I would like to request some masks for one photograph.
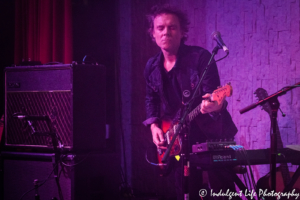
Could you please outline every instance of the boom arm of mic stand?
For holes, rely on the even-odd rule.
[[[170,152],[175,141],[180,132],[184,122],[185,122],[186,117],[191,109],[192,103],[193,103],[197,93],[199,90],[202,82],[205,76],[208,69],[209,68],[214,57],[217,53],[220,48],[219,46],[216,46],[212,52],[212,55],[203,73],[201,78],[198,83],[191,99],[185,108],[185,110],[183,116],[182,116],[177,128],[167,149],[162,159],[162,162],[165,164],[170,154]]]
[[[246,112],[248,112],[248,111],[253,109],[259,105],[261,105],[270,100],[271,98],[276,97],[283,95],[288,91],[294,89],[295,87],[299,87],[300,83],[300,82],[296,83],[295,85],[291,86],[284,87],[284,88],[269,96],[264,99],[250,105],[244,108],[239,111],[241,115],[242,114]]]
[[[272,130],[270,138],[271,142],[270,143],[271,147],[270,158],[270,169],[271,177],[270,175],[271,181],[271,190],[274,191],[276,190],[276,164],[277,144],[277,131],[276,133],[277,125],[277,112],[279,108],[279,103],[277,99],[277,97],[287,93],[286,92],[296,87],[299,87],[300,83],[300,82],[299,82],[294,85],[285,87],[273,94],[265,98],[240,110],[241,115],[242,114],[254,108],[267,102],[269,102],[272,110],[271,120],[271,124]]]

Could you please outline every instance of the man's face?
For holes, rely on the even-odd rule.
[[[163,50],[170,52],[177,52],[178,49],[180,45],[180,42],[183,36],[180,25],[178,17],[172,14],[162,14],[155,17],[153,25],[154,25],[153,30],[153,36],[158,46]]]

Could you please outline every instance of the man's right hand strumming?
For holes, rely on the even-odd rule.
[[[154,123],[152,124],[151,124],[150,128],[152,133],[153,143],[158,147],[156,148],[162,149],[166,149],[165,144],[165,142],[162,129],[157,125],[159,124]]]

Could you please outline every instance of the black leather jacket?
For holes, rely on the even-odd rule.
[[[144,72],[146,83],[146,120],[142,123],[147,126],[153,123],[160,123],[161,119],[161,110],[163,113],[165,109],[174,109],[175,112],[181,108],[170,108],[164,95],[162,75],[163,63],[163,55],[161,51],[157,55],[149,59],[146,65]],[[181,45],[179,49],[176,63],[174,67],[178,68],[177,72],[178,74],[177,79],[180,84],[183,77],[189,77],[189,81],[191,86],[191,91],[195,88],[200,79],[202,73],[210,59],[211,55],[208,51],[200,47],[194,46]],[[206,138],[232,138],[236,134],[237,130],[226,108],[225,108],[219,113],[201,114],[195,119],[199,127],[205,135],[211,135]],[[197,105],[202,101],[201,96],[207,93],[212,93],[220,84],[220,80],[216,64],[212,64],[203,80],[198,100],[196,102]],[[181,76],[181,74],[188,74],[185,76]]]

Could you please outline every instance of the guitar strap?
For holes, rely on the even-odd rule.
[[[191,84],[190,75],[187,69],[181,69],[180,77],[181,81],[178,82],[181,82],[182,99],[182,104],[185,105],[189,102],[191,98],[193,93],[193,89]]]

